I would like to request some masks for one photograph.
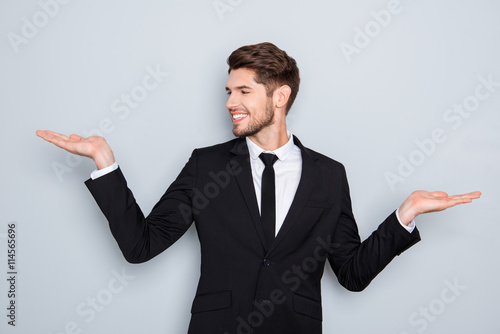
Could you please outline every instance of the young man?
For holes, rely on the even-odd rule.
[[[341,284],[349,290],[360,291],[396,256],[420,240],[413,218],[422,213],[437,211],[478,198],[479,192],[453,196],[440,192],[417,191],[410,195],[399,208],[388,217],[368,239],[361,243],[352,212],[348,185],[344,168],[341,164],[303,146],[299,140],[286,130],[286,116],[292,105],[299,88],[300,76],[295,60],[270,42],[241,47],[228,57],[229,73],[226,89],[228,95],[227,108],[233,123],[233,134],[239,138],[225,143],[193,151],[190,159],[149,215],[145,218],[133,197],[106,141],[100,137],[83,138],[77,135],[66,136],[48,131],[37,131],[37,135],[70,152],[92,158],[98,167],[86,184],[110,223],[111,230],[127,260],[133,263],[148,261],[174,243],[195,222],[202,250],[201,276],[193,305],[189,333],[302,333],[313,334],[322,332],[320,279],[327,259]]]

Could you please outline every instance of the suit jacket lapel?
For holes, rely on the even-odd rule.
[[[283,240],[296,223],[299,215],[307,201],[316,184],[319,173],[315,160],[296,137],[294,135],[294,144],[298,146],[301,150],[302,156],[302,167],[301,178],[295,195],[290,208],[287,214],[282,226],[268,252],[272,252]]]
[[[230,164],[232,168],[239,188],[242,194],[260,240],[263,248],[266,249],[266,243],[260,217],[252,176],[249,152],[245,139],[238,139],[230,152],[234,155],[231,159]]]

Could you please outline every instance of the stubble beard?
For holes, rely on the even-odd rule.
[[[271,125],[274,123],[274,109],[272,104],[272,100],[269,100],[266,105],[265,113],[262,118],[258,119],[254,119],[248,124],[246,128],[238,129],[238,125],[233,126],[233,134],[238,137],[242,138],[255,135],[262,130],[262,129]],[[251,117],[250,115],[246,117]]]

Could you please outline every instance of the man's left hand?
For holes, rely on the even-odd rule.
[[[426,191],[414,191],[403,203],[399,209],[399,216],[401,223],[407,226],[414,218],[420,214],[441,211],[459,204],[472,202],[473,199],[477,199],[481,196],[481,192],[477,191],[460,195],[454,195],[450,196],[446,193],[441,191],[430,192]]]

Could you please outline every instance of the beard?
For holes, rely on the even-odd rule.
[[[249,113],[248,117],[252,117],[248,125],[244,128],[242,128],[237,125],[233,126],[233,134],[236,136],[241,138],[255,135],[259,132],[264,128],[273,124],[274,122],[274,110],[271,98],[269,99],[266,105],[265,112],[261,117],[257,118],[254,113]]]

